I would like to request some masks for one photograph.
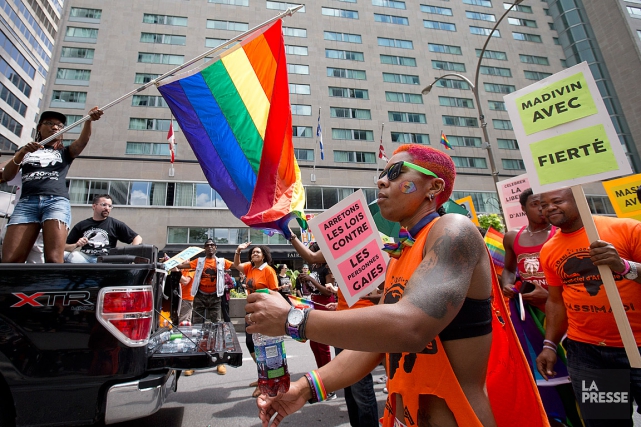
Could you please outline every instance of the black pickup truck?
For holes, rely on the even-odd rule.
[[[242,365],[242,351],[232,325],[227,323],[197,325],[170,329],[161,326],[163,304],[167,312],[178,305],[165,271],[157,261],[157,249],[149,244],[115,249],[96,264],[0,264],[0,427],[15,426],[66,426],[91,424],[101,422],[108,424],[148,416],[160,408],[169,393],[176,390],[181,370],[210,368],[222,363],[234,366]]]

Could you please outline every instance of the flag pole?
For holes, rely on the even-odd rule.
[[[227,47],[233,43],[246,37],[252,33],[286,16],[291,16],[305,6],[299,5],[288,9],[272,18],[264,22],[245,32],[240,34],[216,47],[211,49],[179,66],[146,83],[134,90],[124,95],[100,108],[103,111],[140,92],[153,85],[157,85],[162,80],[189,66],[211,54],[223,49]],[[90,119],[91,115],[86,115],[81,119],[69,125],[47,138],[38,143],[44,146],[49,142],[57,138],[64,133]]]
[[[379,174],[379,166],[378,159],[382,159],[381,154],[381,149],[383,141],[384,122],[382,124],[381,131],[381,135],[379,145],[379,153],[378,158],[376,162],[377,167],[376,172],[376,174],[374,178],[374,180],[375,184],[378,180]]]

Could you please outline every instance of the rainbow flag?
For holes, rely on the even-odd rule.
[[[305,199],[299,167],[295,158],[292,140],[292,123],[287,72],[281,19],[273,24],[257,30],[242,41],[223,52],[211,63],[164,81],[158,87],[191,146],[209,183],[221,196],[233,214],[251,227],[284,232],[290,219],[296,217],[303,228],[307,228],[303,210]]]
[[[294,305],[295,306],[302,306],[306,308],[314,308],[314,302],[308,299],[303,298],[292,295],[288,295],[289,298]]]
[[[441,138],[440,143],[445,146],[446,151],[447,150],[451,150],[453,149],[446,136],[442,131],[441,133]]]
[[[486,244],[488,248],[495,265],[499,267],[504,267],[505,259],[505,250],[503,244],[503,239],[504,235],[498,231],[491,227],[489,227],[484,238]]]

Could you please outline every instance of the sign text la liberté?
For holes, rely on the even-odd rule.
[[[321,214],[308,221],[309,226],[335,278],[348,305],[353,305],[359,298],[368,294],[378,287],[385,280],[385,272],[389,259],[387,253],[382,251],[383,243],[367,205],[363,192],[359,190]]]

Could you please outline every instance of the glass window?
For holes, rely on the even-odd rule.
[[[162,96],[146,95],[134,95],[132,98],[132,106],[139,106],[158,107],[162,107],[167,108],[168,106],[166,102]]]
[[[391,138],[392,142],[401,143],[407,143],[430,144],[429,136],[428,134],[416,133],[395,132],[391,131]]]
[[[149,205],[150,197],[150,182],[131,182],[129,196],[128,205],[139,206],[145,206]]]
[[[138,52],[138,63],[154,63],[159,64],[182,65],[184,62],[184,55],[176,55],[156,53],[152,53]]]
[[[469,108],[474,108],[474,104],[472,99],[468,98],[463,98],[443,96],[439,96],[439,104],[442,106],[454,107]]]
[[[470,26],[470,33],[475,35],[479,35],[488,36],[492,33],[492,37],[496,37],[501,38],[500,33],[498,29],[494,29],[493,33],[491,28],[487,28],[475,26]]]
[[[151,33],[141,32],[140,42],[145,43],[167,44],[174,45],[180,45],[184,46],[186,43],[186,36],[182,35],[161,34],[155,33]]]
[[[291,8],[295,7],[299,5],[298,3],[291,3],[275,1],[266,1],[266,8],[269,9],[276,10],[280,10],[284,11],[290,8]],[[297,13],[305,13],[305,7],[303,6],[304,7],[297,11]]]
[[[446,45],[442,44],[428,43],[428,47],[430,52],[445,53],[456,55],[462,55],[462,50],[460,46]]]
[[[338,32],[324,31],[324,39],[326,40],[344,42],[359,44],[363,43],[361,35],[356,34],[342,33]]]
[[[428,20],[423,20],[423,24],[425,28],[439,30],[455,32],[456,30],[456,25],[452,23]]]
[[[287,73],[292,74],[309,75],[309,65],[293,64],[287,63]]]
[[[451,156],[454,163],[457,168],[472,168],[487,169],[487,164],[485,158],[475,157],[469,157]]]
[[[531,71],[525,70],[524,73],[526,79],[533,80],[541,80],[548,77],[552,75],[552,73],[541,72],[537,71]]]
[[[407,66],[416,67],[416,59],[411,57],[394,56],[388,55],[380,55],[380,59],[382,64],[400,65]]]
[[[209,3],[222,4],[228,5],[247,6],[249,5],[249,0],[208,0]]]
[[[12,84],[26,96],[29,97],[31,93],[31,86],[3,59],[5,58],[0,57],[0,74],[5,76]]]
[[[405,10],[406,6],[404,1],[392,0],[372,0],[372,5],[377,6],[386,7]],[[350,0],[350,2],[356,3],[356,0]]]
[[[309,116],[311,115],[311,106],[307,105],[291,104],[291,107],[292,115],[296,115]]]
[[[502,164],[504,169],[509,170],[525,170],[525,167],[522,159],[502,159]]]
[[[470,86],[465,80],[459,80],[443,78],[435,82],[434,86],[438,87],[447,88],[459,89],[466,90],[470,90]]]
[[[322,15],[338,17],[352,19],[359,19],[358,11],[332,8],[326,7],[321,8]]]
[[[363,99],[369,99],[369,94],[367,89],[346,88],[338,87],[333,87],[329,86],[329,96],[332,97],[350,98]]]
[[[420,123],[424,124],[427,123],[425,114],[419,113],[400,112],[388,111],[388,118],[390,122],[399,122],[416,123]]]
[[[411,75],[391,73],[387,73],[383,72],[383,82],[397,83],[406,84],[419,85],[420,83],[419,76],[415,75]]]
[[[465,72],[466,68],[464,63],[453,62],[447,61],[432,60],[432,68],[434,69],[450,71]]]
[[[469,19],[476,20],[480,20],[490,22],[496,22],[496,18],[494,14],[489,14],[471,11],[466,11],[466,17]]]
[[[526,41],[538,43],[542,43],[542,39],[540,35],[524,33],[516,32],[512,32],[513,38],[516,40],[522,41]]]
[[[364,53],[360,52],[341,50],[329,49],[325,49],[325,57],[328,58],[336,59],[349,60],[363,62],[364,60]]]
[[[353,140],[372,141],[374,140],[373,131],[369,130],[347,129],[336,128],[332,128],[332,138],[336,140]]]
[[[66,80],[75,80],[88,81],[90,80],[91,70],[83,70],[63,68],[58,68],[56,76],[57,79]]]
[[[537,26],[536,21],[532,20],[517,18],[508,17],[508,23],[511,25],[520,26],[524,26],[533,28],[537,28]]]
[[[71,27],[67,27],[65,34],[66,37],[81,38],[92,39],[96,39],[98,35],[98,29],[90,28],[73,27],[69,26]]]
[[[511,70],[508,68],[497,67],[487,66],[481,66],[480,69],[480,73],[483,74],[488,75],[492,75],[506,77],[512,77]]]
[[[137,84],[146,84],[160,76],[160,74],[142,73],[136,73],[134,83]]]
[[[334,161],[337,163],[363,163],[372,164],[376,163],[376,158],[375,153],[371,152],[347,151],[342,151],[334,150]]]
[[[387,101],[392,102],[408,103],[419,104],[423,104],[423,100],[422,95],[418,94],[405,93],[395,92],[386,91],[385,93]]]
[[[301,84],[289,83],[289,93],[292,94],[308,95],[311,94],[311,89],[310,85],[306,84]]]
[[[301,137],[310,138],[313,136],[312,133],[312,127],[310,126],[295,126],[294,124],[293,129],[293,136],[296,137]]]
[[[209,20],[208,18],[206,28],[211,29],[225,30],[236,31],[247,31],[249,28],[249,24],[247,23],[231,21],[215,20]]]
[[[52,96],[52,101],[59,101],[73,103],[85,103],[86,101],[87,92],[65,91],[53,91]]]
[[[94,57],[94,49],[81,48],[67,47],[63,47],[61,51],[61,57],[66,58],[72,58],[93,59]]]
[[[334,77],[350,79],[365,80],[366,78],[366,72],[363,70],[355,70],[339,68],[327,67],[327,77]]]
[[[285,53],[291,55],[308,56],[308,48],[307,46],[303,46],[285,45]]]
[[[507,111],[506,109],[505,102],[501,101],[495,101],[489,100],[488,102],[490,110],[499,111]]]
[[[515,91],[516,90],[514,85],[497,84],[491,83],[482,83],[484,84],[484,88],[486,92],[498,93],[502,93],[507,94]]]
[[[467,127],[478,127],[478,119],[474,117],[455,116],[443,115],[442,120],[444,125],[452,126]]]
[[[438,6],[425,5],[421,4],[420,7],[422,12],[430,14],[436,14],[448,16],[453,16],[452,9]]]
[[[498,148],[502,149],[513,150],[517,150],[519,149],[517,140],[515,139],[506,139],[498,138],[497,140]]]
[[[7,88],[4,84],[0,83],[0,99],[4,100],[5,102],[19,114],[24,117],[27,110],[27,106],[14,94]]]
[[[388,23],[407,26],[410,24],[408,18],[400,16],[386,15],[374,13],[374,18],[375,22]]]
[[[510,120],[492,119],[494,129],[505,130],[513,130],[513,127]]]
[[[507,60],[507,56],[506,52],[490,50],[486,50],[483,55],[484,59],[506,60]],[[481,49],[476,49],[476,56],[479,57],[481,52]]]
[[[306,38],[307,36],[307,30],[302,28],[287,27],[283,26],[282,28],[283,34],[284,36],[295,37]]]
[[[79,18],[86,18],[91,19],[100,20],[102,11],[101,9],[91,9],[85,8],[71,7],[70,12],[70,17]]]
[[[297,161],[314,161],[314,150],[310,149],[294,148],[294,154]]]
[[[367,109],[347,108],[334,107],[330,107],[330,117],[339,118],[351,118],[356,119],[371,120],[371,111]]]
[[[549,61],[547,57],[537,56],[533,55],[519,54],[520,62],[533,64],[544,65],[548,66],[549,65]]]
[[[413,49],[413,42],[410,40],[395,39],[389,38],[379,37],[377,38],[379,46],[390,47],[400,48],[407,49]]]
[[[187,17],[169,16],[170,15],[147,14],[145,13],[143,16],[143,23],[147,23],[164,25],[179,26],[187,26]]]
[[[525,13],[533,13],[532,10],[531,6],[525,5],[515,5],[512,9],[512,11],[515,11]],[[511,3],[503,3],[504,9],[509,9],[512,5]]]
[[[463,0],[463,2],[464,4],[480,6],[487,7],[492,7],[491,1],[489,0]]]
[[[452,146],[471,147],[482,147],[482,142],[481,138],[477,137],[466,136],[446,135],[448,140]]]

